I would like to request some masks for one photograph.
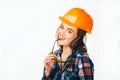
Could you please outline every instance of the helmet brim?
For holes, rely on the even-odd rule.
[[[59,18],[62,22],[71,26],[75,27],[79,28],[71,22],[66,19],[62,16],[59,16]]]
[[[70,25],[68,26],[76,27],[80,29],[81,29],[81,28],[68,20],[62,16],[59,16],[59,19],[64,23]],[[90,34],[92,33],[90,32],[86,32]],[[84,30],[83,28],[82,30]]]

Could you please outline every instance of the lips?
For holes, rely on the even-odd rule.
[[[62,45],[60,46],[66,45],[66,38],[59,38],[58,43],[58,45]]]
[[[58,40],[65,40],[65,38],[58,38]]]

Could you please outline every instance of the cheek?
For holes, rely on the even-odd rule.
[[[73,41],[77,36],[78,35],[73,35],[68,37],[68,41],[69,43]]]

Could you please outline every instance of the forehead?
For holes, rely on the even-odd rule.
[[[77,27],[68,25],[69,24],[62,23],[61,26],[62,24],[64,28],[70,29],[74,31],[77,31],[79,29]]]

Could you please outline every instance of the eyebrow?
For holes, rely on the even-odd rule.
[[[73,33],[73,29],[69,28],[65,28],[72,31]],[[64,24],[62,22],[61,25],[62,26],[64,27]]]
[[[73,29],[69,28],[66,29],[73,31]]]

